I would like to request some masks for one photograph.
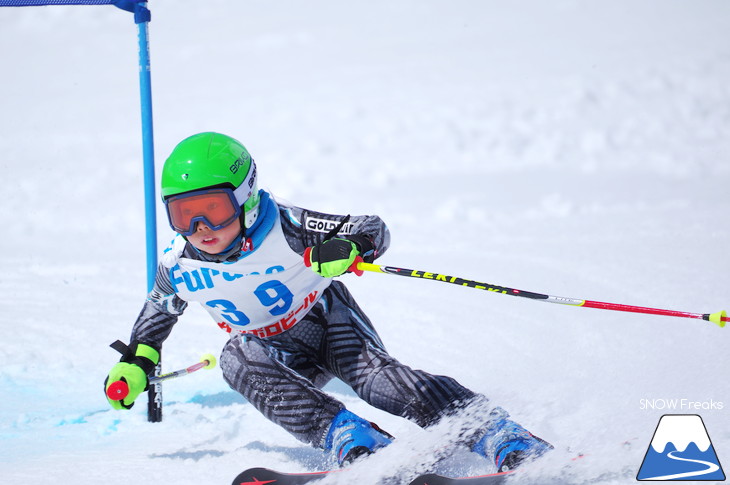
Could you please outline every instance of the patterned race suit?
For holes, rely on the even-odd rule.
[[[475,399],[476,395],[449,377],[433,375],[405,366],[389,355],[368,318],[359,307],[343,283],[319,276],[304,265],[302,255],[307,247],[320,243],[345,218],[311,211],[276,201],[262,190],[260,219],[237,247],[218,255],[203,254],[178,235],[160,260],[155,284],[133,328],[131,339],[160,349],[189,301],[198,301],[231,337],[223,349],[220,361],[225,380],[270,420],[280,425],[301,441],[322,447],[331,421],[344,405],[320,389],[334,376],[347,384],[365,401],[378,408],[409,419],[423,427],[431,425],[458,407]],[[378,216],[354,216],[338,231],[338,237],[366,238],[372,247],[363,256],[370,262],[388,248],[390,236],[387,228]]]

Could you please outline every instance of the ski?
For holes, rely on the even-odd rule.
[[[507,476],[514,472],[502,472],[491,474],[457,478],[449,477],[433,473],[421,475],[412,480],[408,485],[499,485],[504,484]]]
[[[239,474],[233,481],[232,485],[264,485],[268,484],[275,485],[300,485],[305,484],[319,480],[331,474],[340,472],[342,470],[296,473],[284,473],[261,467],[247,469]]]
[[[302,485],[322,479],[327,476],[343,471],[339,470],[298,473],[284,473],[266,468],[259,467],[246,470],[238,475],[231,485]],[[458,478],[452,478],[436,474],[423,474],[410,481],[407,485],[496,485],[505,483],[506,476],[513,472],[504,472],[486,475]]]
[[[470,477],[463,477],[457,478],[447,477],[433,473],[429,473],[416,477],[407,485],[494,485],[503,484],[507,478],[513,472],[504,472],[500,473],[494,473],[487,475],[481,475]]]

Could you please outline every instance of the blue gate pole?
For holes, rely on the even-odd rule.
[[[139,57],[139,72],[143,150],[143,163],[146,229],[147,279],[148,292],[152,290],[154,284],[157,268],[157,244],[156,211],[154,153],[152,108],[151,75],[148,35],[148,27],[151,15],[146,2],[140,1],[134,4],[134,16],[138,29]],[[148,394],[148,422],[162,422],[162,383],[158,382],[149,386]],[[161,358],[153,374],[159,376],[161,372]]]
[[[150,17],[150,13],[146,6],[146,2],[142,2],[135,5],[135,21],[138,27],[139,57],[139,71],[140,93],[142,125],[144,185],[146,234],[147,278],[148,291],[152,290],[157,269],[157,240],[156,217],[155,173],[152,108],[151,75],[148,34],[148,28]]]

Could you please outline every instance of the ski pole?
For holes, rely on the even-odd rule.
[[[521,290],[437,273],[374,264],[357,261],[349,268],[359,276],[365,271],[403,276],[438,281],[503,294],[526,298],[533,300],[564,305],[617,311],[661,315],[705,320],[717,324],[722,329],[730,319],[724,310],[710,314],[694,313],[643,307],[622,304],[610,303],[549,295]]]
[[[216,365],[216,360],[214,356],[210,354],[205,354],[198,363],[192,365],[186,368],[158,376],[149,377],[149,385],[175,378],[184,376],[202,369],[213,369]],[[107,390],[107,395],[109,399],[117,401],[125,398],[129,393],[129,389],[127,383],[123,379],[110,384]]]

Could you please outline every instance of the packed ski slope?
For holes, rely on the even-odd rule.
[[[178,140],[199,131],[218,130],[243,140],[257,161],[262,187],[301,206],[338,213],[378,213],[390,224],[393,244],[381,263],[450,274],[555,295],[704,313],[730,308],[729,208],[730,156],[730,3],[719,0],[575,1],[540,2],[376,0],[360,4],[324,1],[153,0],[150,29],[157,169]],[[17,485],[49,481],[79,485],[228,483],[244,467],[263,466],[295,471],[325,467],[321,453],[295,441],[228,389],[216,368],[164,384],[164,422],[147,424],[144,401],[129,412],[113,412],[104,400],[101,383],[118,356],[107,344],[119,338],[126,340],[146,294],[136,29],[129,13],[110,7],[0,8],[0,113],[0,217],[6,230],[0,241],[0,395],[0,480]],[[721,463],[730,463],[729,330],[701,321],[549,305],[432,282],[368,274],[343,277],[376,325],[391,354],[412,366],[452,376],[507,409],[514,418],[559,448],[540,473],[549,473],[571,449],[591,454],[560,479],[565,482],[601,477],[597,483],[632,483],[661,414],[701,414]],[[414,463],[443,439],[359,402],[342,384],[328,387],[358,413],[376,421],[399,441],[352,474],[366,484],[403,463]],[[165,371],[186,367],[206,352],[217,354],[227,338],[200,309],[190,307],[164,346]],[[473,458],[463,460],[462,471],[488,472],[490,466]],[[160,249],[172,238],[162,213],[158,214]]]

